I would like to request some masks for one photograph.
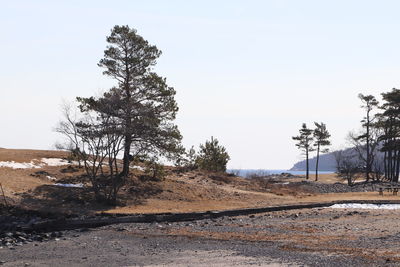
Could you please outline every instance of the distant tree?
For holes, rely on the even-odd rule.
[[[374,160],[373,155],[374,150],[376,147],[376,142],[374,142],[373,137],[371,130],[373,126],[373,121],[375,120],[375,116],[371,113],[379,104],[375,97],[371,95],[367,95],[359,94],[358,96],[362,102],[362,108],[364,108],[366,113],[365,117],[361,121],[362,125],[365,130],[365,132],[358,136],[354,136],[354,140],[362,142],[365,147],[366,152],[365,165],[365,171],[366,179],[368,182],[370,178],[371,168]]]
[[[315,150],[312,147],[314,139],[313,136],[313,130],[308,128],[307,127],[306,123],[302,123],[302,127],[299,131],[300,135],[292,137],[293,140],[298,141],[296,145],[304,154],[306,158],[306,179],[309,179],[309,153]]]
[[[203,144],[200,145],[200,149],[196,160],[197,164],[200,169],[219,172],[225,172],[227,164],[230,159],[229,155],[226,151],[225,147],[221,146],[216,138],[211,137],[211,140],[206,142],[203,146]]]
[[[391,91],[382,94],[383,103],[380,108],[383,112],[377,115],[378,118],[377,125],[382,132],[382,133],[379,137],[379,141],[381,145],[381,151],[384,152],[384,168],[385,178],[393,182],[399,182],[400,166],[400,89],[393,88]]]
[[[313,132],[313,135],[315,140],[314,145],[316,148],[317,153],[316,166],[316,170],[315,181],[318,181],[318,172],[319,156],[320,152],[325,153],[329,151],[329,149],[323,149],[324,146],[328,146],[331,144],[329,140],[330,136],[330,134],[326,128],[325,124],[321,122],[321,123],[314,122],[314,123],[316,127]]]

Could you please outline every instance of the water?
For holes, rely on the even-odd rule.
[[[260,175],[260,176],[271,175],[279,174],[284,173],[288,173],[294,175],[305,175],[307,171],[294,171],[279,169],[228,169],[227,172],[229,173],[233,173],[238,176],[247,177],[253,174]],[[329,174],[334,173],[334,171],[318,171],[319,174]],[[310,171],[309,174],[313,174],[316,172],[314,171]]]

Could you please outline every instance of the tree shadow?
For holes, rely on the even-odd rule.
[[[20,194],[21,199],[19,204],[22,208],[30,210],[36,210],[45,213],[56,213],[68,215],[92,215],[98,212],[104,211],[117,207],[103,202],[101,203],[97,202],[90,187],[79,188],[71,187],[65,187],[53,185],[41,185],[32,190]],[[144,204],[148,198],[155,196],[163,192],[162,185],[159,183],[152,181],[135,181],[137,182],[132,182],[128,185],[121,188],[118,198],[117,206],[136,205]]]

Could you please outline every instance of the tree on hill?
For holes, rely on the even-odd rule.
[[[329,151],[328,149],[323,149],[324,146],[329,146],[330,144],[329,137],[330,139],[330,134],[326,128],[325,124],[321,122],[321,123],[314,122],[314,123],[316,127],[313,132],[313,135],[315,140],[314,145],[316,148],[317,153],[316,166],[315,173],[316,173],[315,177],[315,181],[318,181],[318,172],[319,156],[320,152],[325,153]]]
[[[199,168],[204,170],[220,172],[225,172],[227,164],[230,159],[229,155],[226,151],[225,147],[219,144],[218,139],[211,137],[211,140],[206,142],[203,146],[201,143],[200,148],[196,161]]]
[[[156,74],[152,69],[161,53],[156,46],[150,44],[133,29],[128,26],[115,26],[107,38],[108,45],[98,65],[105,69],[103,74],[110,77],[116,81],[116,85],[99,97],[77,98],[83,118],[75,124],[81,142],[80,153],[87,156],[85,161],[87,173],[91,180],[97,197],[101,198],[105,188],[111,188],[106,195],[106,200],[112,203],[116,202],[118,190],[125,184],[129,174],[129,166],[131,161],[135,156],[144,154],[173,159],[183,151],[180,142],[182,137],[176,125],[173,124],[178,108],[175,98],[175,90],[167,85],[166,79]],[[117,157],[121,152],[123,156],[122,168],[118,168]],[[107,173],[103,172],[103,161],[108,161]]]
[[[81,107],[114,117],[117,121],[124,137],[123,164],[121,176],[125,177],[129,174],[130,155],[132,150],[145,150],[153,152],[163,153],[168,156],[176,152],[181,152],[180,142],[181,136],[177,127],[171,122],[175,119],[178,108],[175,98],[175,90],[167,85],[165,78],[161,77],[151,70],[156,63],[156,59],[161,55],[161,51],[155,46],[150,44],[133,29],[128,26],[115,26],[107,38],[108,46],[104,53],[104,58],[100,60],[98,65],[106,70],[102,73],[112,78],[118,83],[101,97],[97,99],[93,98],[77,98],[81,103]]]
[[[312,146],[314,140],[313,135],[313,130],[308,128],[307,127],[306,123],[302,123],[302,127],[299,131],[299,135],[297,136],[292,137],[293,140],[297,141],[296,145],[304,154],[306,158],[306,179],[309,179],[309,160],[308,162],[310,152],[314,151],[313,147]]]

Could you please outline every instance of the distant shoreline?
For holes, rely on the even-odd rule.
[[[305,175],[307,171],[303,170],[294,170],[274,169],[228,169],[227,171],[228,173],[232,173],[236,175],[244,177],[254,174],[262,176],[271,175],[278,175],[284,173],[288,173],[294,175]],[[327,170],[319,170],[318,173],[321,174],[331,174],[336,172],[332,170],[325,171]],[[315,173],[315,170],[310,170],[309,172],[310,174]]]

